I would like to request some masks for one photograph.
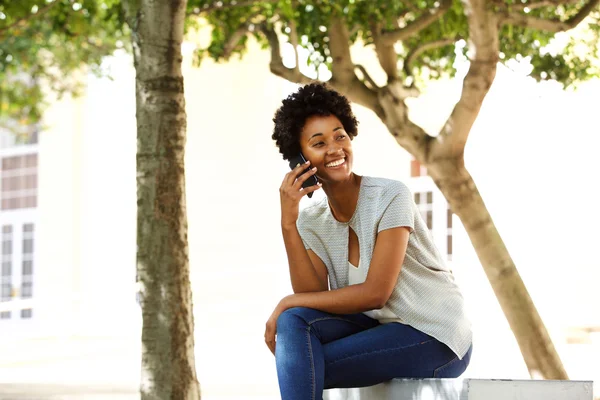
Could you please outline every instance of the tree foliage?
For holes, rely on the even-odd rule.
[[[0,126],[7,127],[18,133],[23,133],[40,120],[46,94],[51,92],[60,95],[67,92],[77,93],[80,81],[75,76],[84,64],[99,75],[102,57],[111,54],[115,49],[126,46],[128,41],[118,0],[24,0],[12,1],[0,0]]]
[[[331,16],[341,16],[349,29],[351,42],[371,46],[380,33],[397,32],[400,39],[395,46],[398,64],[398,77],[410,84],[420,77],[436,78],[455,75],[454,63],[456,56],[455,43],[463,39],[467,45],[459,47],[466,54],[469,50],[470,34],[464,4],[459,1],[427,0],[412,1],[386,0],[293,0],[217,3],[205,0],[190,0],[190,14],[209,9],[205,16],[213,29],[210,47],[198,50],[198,59],[208,55],[217,60],[223,60],[234,54],[244,54],[246,35],[240,36],[239,31],[255,36],[257,40],[267,46],[267,40],[258,27],[265,24],[269,29],[279,28],[286,41],[292,42],[293,31],[299,39],[298,44],[309,52],[308,62],[316,67],[321,63],[331,67],[331,44],[328,31]],[[503,25],[500,36],[500,62],[510,64],[511,60],[528,61],[531,65],[531,76],[538,80],[557,80],[567,87],[600,75],[597,59],[600,30],[600,14],[597,9],[590,13],[587,31],[576,39],[571,38],[563,48],[548,46],[558,31],[569,29],[571,21],[590,1],[556,1],[552,0],[508,1],[489,1],[489,11],[497,14]],[[434,20],[427,25],[427,18]],[[440,17],[433,17],[439,11]]]
[[[330,16],[341,16],[349,29],[351,42],[371,46],[380,34],[397,32],[399,39],[394,45],[397,59],[397,77],[411,87],[419,82],[455,74],[454,63],[458,53],[454,44],[462,39],[468,44],[458,48],[465,53],[469,51],[469,31],[463,3],[456,0],[387,1],[383,0],[243,0],[235,1],[189,0],[186,27],[194,29],[201,16],[212,26],[212,40],[207,48],[197,50],[196,63],[206,56],[221,60],[245,53],[248,36],[254,36],[266,49],[270,44],[264,30],[279,30],[284,39],[308,50],[307,63],[317,68],[322,64],[331,69],[333,60],[329,32]],[[39,121],[44,105],[45,93],[78,93],[78,80],[72,77],[84,65],[99,75],[101,58],[120,48],[129,47],[129,35],[119,0],[0,0],[0,127],[7,127],[17,132],[28,129]],[[590,2],[582,1],[531,0],[526,2],[493,0],[488,8],[504,19],[500,38],[500,62],[528,60],[531,65],[531,76],[539,80],[556,80],[568,86],[600,75],[597,59],[600,30],[600,13],[596,10],[590,13],[587,31],[558,51],[548,45],[557,31],[567,29],[568,21],[576,16]],[[547,21],[546,29],[539,29],[539,24],[527,25],[525,18],[531,21]]]

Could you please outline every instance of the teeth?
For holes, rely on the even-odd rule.
[[[327,167],[333,167],[338,166],[344,163],[345,159],[341,159],[330,163],[325,166]]]

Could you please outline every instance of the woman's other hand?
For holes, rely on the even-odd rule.
[[[276,307],[268,320],[266,324],[265,333],[265,342],[271,352],[275,355],[276,341],[277,321],[280,315],[288,308],[285,304],[285,300],[288,298],[283,298]]]
[[[270,351],[275,355],[276,339],[275,340],[276,334],[276,327],[278,315],[276,317],[274,312],[269,319],[266,324],[265,335],[265,342]]]
[[[299,202],[304,195],[311,193],[321,188],[321,183],[307,188],[302,188],[302,185],[308,178],[316,173],[316,168],[309,169],[306,173],[302,174],[302,171],[309,167],[311,161],[308,161],[302,165],[298,164],[295,168],[285,175],[284,179],[280,188],[281,216],[282,226],[286,227],[295,226],[299,213]]]

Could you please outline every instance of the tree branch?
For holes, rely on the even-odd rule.
[[[329,47],[332,59],[332,79],[328,82],[333,88],[342,93],[352,101],[370,109],[379,115],[382,111],[377,98],[377,90],[368,88],[365,83],[359,80],[354,71],[355,67],[351,57],[350,48],[350,38],[348,30],[344,20],[336,16],[332,16],[330,20],[329,35]]]
[[[441,0],[439,7],[426,13],[407,25],[406,27],[396,29],[389,31],[384,31],[382,34],[382,39],[387,43],[392,44],[398,41],[404,40],[414,35],[442,17],[452,4],[452,0]]]
[[[291,28],[290,37],[290,41],[293,47],[295,58],[295,67],[294,69],[300,74],[300,70],[299,63],[300,62],[299,57],[298,49],[299,43],[296,22],[293,17],[290,22],[290,30]],[[294,2],[292,2],[292,5],[294,5]]]
[[[239,8],[253,5],[261,3],[274,3],[279,0],[257,0],[239,1],[233,0],[226,4],[221,1],[214,2],[213,4],[206,4],[201,8],[197,7],[192,10],[192,15],[197,15],[213,11],[234,8]]]
[[[378,96],[379,91],[375,90],[369,88],[355,76],[353,80],[349,83],[341,83],[333,79],[327,82],[333,88],[347,97],[350,101],[360,105],[371,110],[380,118],[384,115],[382,107],[379,103]]]
[[[19,19],[13,23],[7,26],[0,29],[0,38],[4,36],[4,34],[17,26],[30,21],[41,16],[47,12],[57,4],[60,2],[58,0],[54,0],[54,1],[48,4],[39,10],[34,14],[30,14],[24,17]]]
[[[299,68],[298,70],[285,67],[281,55],[279,41],[277,34],[274,29],[268,26],[267,23],[260,23],[259,28],[268,40],[271,51],[270,71],[275,75],[294,83],[299,84],[307,84],[312,82],[313,80],[299,72]]]
[[[349,100],[372,110],[379,116],[384,114],[378,103],[378,99],[377,92],[370,89],[356,77],[353,71],[355,65],[351,65],[350,73],[353,75],[341,81],[334,76],[328,83],[333,88],[346,96]],[[268,26],[267,23],[262,23],[258,27],[268,40],[271,50],[271,56],[270,69],[273,74],[294,83],[303,85],[314,82],[314,80],[293,69],[284,66],[281,55],[279,41],[277,34],[273,28]],[[334,32],[333,37],[330,33],[330,41],[332,43],[338,40]],[[347,43],[346,45],[348,50],[347,55],[349,58],[349,48]],[[338,71],[337,77],[344,74]],[[335,56],[332,49],[332,55],[335,61]],[[345,53],[343,49],[341,53]],[[339,64],[336,68],[340,68]]]
[[[359,31],[361,27],[360,24],[354,24],[350,30],[349,31],[349,37],[351,37]]]
[[[356,78],[354,71],[354,64],[351,58],[349,33],[344,20],[333,15],[330,20],[329,35],[330,40],[329,47],[333,61],[332,62],[332,71],[333,79],[341,83],[349,83]]]
[[[425,164],[427,157],[429,146],[433,138],[425,132],[422,128],[410,120],[408,108],[404,101],[407,96],[404,94],[405,89],[400,81],[398,80],[389,83],[384,87],[379,90],[378,95],[379,103],[383,110],[383,115],[381,119],[399,145],[413,155],[416,159]]]
[[[433,49],[442,47],[454,44],[456,40],[455,38],[446,38],[425,43],[421,45],[410,51],[404,61],[404,70],[407,76],[412,76],[412,65],[416,59],[426,52]]]
[[[560,5],[571,4],[575,4],[579,2],[579,0],[534,0],[524,3],[520,2],[513,4],[507,5],[504,0],[495,0],[493,3],[495,7],[497,7],[502,10],[506,12],[515,11],[522,11],[526,9],[530,9],[530,10],[547,7],[556,7]]]
[[[232,53],[240,41],[246,34],[249,30],[249,26],[250,24],[249,20],[243,24],[231,35],[227,41],[224,46],[223,53],[223,58],[228,61]]]
[[[600,0],[589,0],[587,4],[580,9],[577,13],[565,21],[540,18],[519,13],[513,13],[507,12],[502,20],[502,23],[545,31],[552,32],[559,32],[569,30],[575,27],[580,23],[597,7],[600,2]]]
[[[264,21],[264,17],[254,20],[261,13],[255,13],[250,15],[243,24],[239,26],[237,30],[232,33],[224,45],[223,53],[222,57],[226,60],[229,60],[229,58],[239,43],[242,38],[250,31],[250,26],[259,24]]]
[[[499,26],[496,15],[486,6],[486,0],[465,0],[464,4],[470,33],[470,44],[473,48],[473,55],[469,69],[464,79],[461,96],[436,139],[431,145],[428,161],[438,158],[462,157],[467,139],[473,124],[478,114],[484,99],[488,92],[494,80],[497,66],[499,49]]]
[[[369,84],[369,88],[373,90],[378,90],[379,88],[378,86],[373,80],[366,70],[366,69],[363,65],[357,64],[356,64],[354,69],[358,69],[361,73],[363,77],[363,81]]]
[[[386,41],[382,33],[381,23],[374,23],[371,28],[375,49],[380,65],[385,72],[388,78],[388,82],[398,79],[397,54],[394,48],[394,42]]]

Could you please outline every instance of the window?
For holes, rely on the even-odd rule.
[[[35,223],[13,219],[13,223],[2,226],[1,246],[2,250],[0,277],[0,302],[9,302],[21,299],[30,299],[34,297],[35,247]],[[15,310],[13,314],[5,308],[0,314],[0,320],[5,320],[13,318],[30,319],[33,315],[30,304],[23,304],[24,308]]]
[[[414,195],[414,201],[422,218],[429,230],[433,241],[441,256],[447,260],[452,261],[455,250],[455,245],[453,235],[453,219],[454,215],[446,199],[436,186],[431,177],[427,175],[427,169],[421,165],[418,161],[413,159],[411,162],[411,174],[412,178],[409,181],[409,185]]]
[[[414,194],[415,202],[422,216],[426,223],[428,228],[431,230],[433,229],[433,191],[427,191],[425,192],[417,192]]]
[[[33,263],[34,241],[34,226],[31,222],[23,225],[22,246],[21,291],[21,298],[31,298],[33,293]]]
[[[1,210],[12,210],[26,208],[35,208],[37,205],[37,195],[38,161],[37,153],[6,157],[2,158],[1,167]]]
[[[0,243],[0,304],[4,307],[0,308],[0,330],[22,320],[31,321],[34,317],[31,300],[35,295],[34,275],[36,268],[36,238],[35,225],[37,220],[38,190],[38,132],[36,127],[19,129],[19,132],[0,129],[0,220],[2,221]]]
[[[9,301],[12,297],[12,249],[13,243],[12,226],[8,225],[2,226],[2,256],[1,260],[2,264],[0,279],[0,301]],[[10,311],[9,313],[8,319],[10,316]]]

